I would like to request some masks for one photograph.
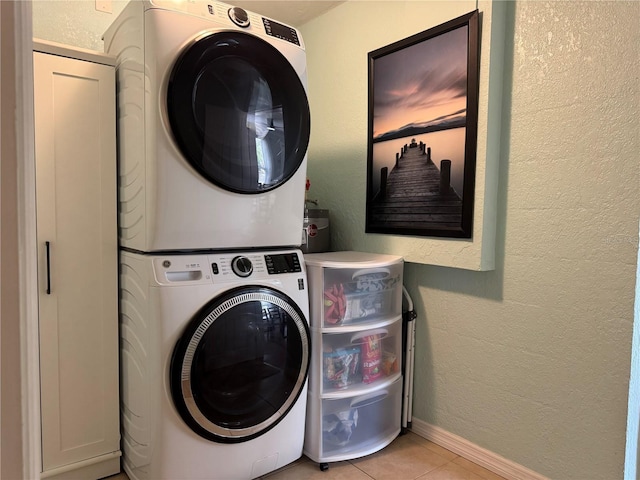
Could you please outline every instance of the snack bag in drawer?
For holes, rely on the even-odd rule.
[[[325,324],[333,325],[338,324],[344,320],[346,308],[346,300],[343,284],[335,285],[335,283],[332,287],[324,291],[324,320]]]
[[[381,367],[382,358],[381,337],[379,334],[373,334],[363,338],[362,349],[362,371],[363,383],[370,383],[380,378],[382,374]]]
[[[382,355],[382,370],[384,375],[389,376],[399,371],[399,367],[397,357],[395,353],[384,351]]]
[[[325,387],[330,388],[345,388],[354,383],[360,382],[360,361],[361,347],[359,345],[347,348],[339,348],[335,350],[329,347],[325,347],[323,354],[323,374]]]

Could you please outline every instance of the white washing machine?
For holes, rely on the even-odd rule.
[[[306,89],[307,77],[305,48],[300,33],[294,28],[230,5],[213,1],[135,0],[128,4],[104,35],[105,51],[117,56],[120,225],[120,246],[143,252],[159,252],[185,250],[296,246],[301,244],[310,118]]]
[[[302,254],[298,249],[259,252],[168,255],[155,255],[121,252],[121,312],[120,316],[123,452],[123,467],[131,480],[227,480],[256,478],[301,458],[304,438],[307,382],[310,354],[306,273]]]

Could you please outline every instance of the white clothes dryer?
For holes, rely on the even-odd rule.
[[[199,0],[134,0],[127,5],[104,35],[105,51],[117,56],[117,85],[119,154],[120,246],[143,252],[295,246],[301,245],[310,118],[306,89],[307,80],[306,55],[301,35],[296,29],[273,20],[224,3]]]
[[[123,467],[131,480],[227,480],[256,478],[301,458],[304,438],[307,382],[310,354],[307,281],[302,253],[297,249],[262,252],[154,256],[128,252],[121,252],[121,344]]]

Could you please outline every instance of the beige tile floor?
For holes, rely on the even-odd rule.
[[[361,458],[329,464],[329,469],[323,472],[319,468],[318,464],[305,457],[263,477],[264,480],[503,480],[503,478],[486,469],[467,460],[411,432],[399,436],[389,445],[377,453]],[[126,474],[122,473],[108,478],[108,480],[128,480]]]

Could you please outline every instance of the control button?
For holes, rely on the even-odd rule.
[[[253,270],[253,266],[251,261],[247,257],[241,256],[236,256],[232,261],[231,266],[233,271],[237,276],[242,277],[247,277],[251,274]]]
[[[250,21],[247,12],[243,9],[239,7],[234,7],[229,9],[228,14],[230,19],[237,25],[244,28],[248,27],[250,25]]]
[[[219,275],[219,269],[218,264],[214,262],[211,266],[212,268],[213,274],[217,275],[218,273]]]

